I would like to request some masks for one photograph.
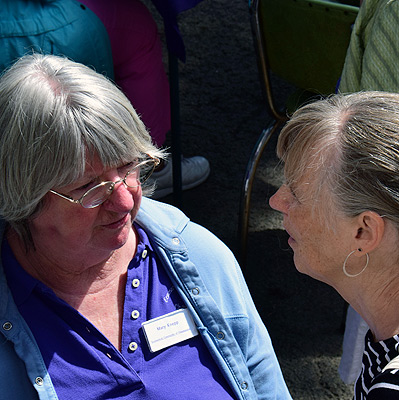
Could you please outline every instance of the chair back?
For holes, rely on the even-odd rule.
[[[276,107],[270,80],[270,72],[299,88],[308,91],[324,95],[334,93],[342,70],[350,38],[352,26],[358,13],[359,7],[324,0],[252,0],[250,4],[251,22],[260,72],[268,105],[273,116],[278,119],[285,117]]]

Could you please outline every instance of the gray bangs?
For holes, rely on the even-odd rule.
[[[151,139],[144,125],[130,105],[126,106],[113,100],[108,100],[108,104],[99,103],[97,99],[92,102],[86,100],[83,107],[80,99],[80,107],[68,107],[68,112],[63,111],[58,118],[53,119],[59,122],[57,129],[66,129],[69,135],[55,136],[61,141],[52,153],[55,158],[52,163],[55,169],[51,172],[58,182],[53,182],[52,187],[66,186],[81,178],[85,174],[86,163],[97,156],[105,168],[114,167],[138,158],[142,158],[153,149],[150,143]]]

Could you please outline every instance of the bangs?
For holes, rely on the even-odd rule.
[[[284,166],[284,173],[285,183],[292,188],[296,188],[306,184],[306,190],[300,190],[301,193],[307,193],[298,200],[304,203],[308,202],[313,204],[314,208],[323,212],[337,203],[332,188],[336,187],[337,175],[341,162],[341,149],[340,140],[336,132],[335,126],[330,123],[330,130],[324,119],[315,120],[306,115],[294,115],[281,131],[277,146],[277,154]]]
[[[110,115],[106,107],[95,107],[91,108],[85,104],[85,107],[74,108],[70,107],[67,112],[52,120],[59,121],[55,129],[61,129],[69,133],[65,135],[54,135],[58,138],[56,146],[50,153],[55,157],[50,161],[53,168],[52,175],[58,178],[57,186],[66,186],[81,178],[84,174],[87,162],[97,156],[105,168],[111,168],[138,158],[143,158],[151,148],[150,144],[150,137],[144,125],[132,109],[125,108],[119,103],[117,108],[113,105],[113,111]]]

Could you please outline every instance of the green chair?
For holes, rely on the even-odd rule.
[[[246,260],[248,228],[251,194],[255,173],[263,152],[272,135],[281,128],[287,119],[287,115],[312,97],[334,93],[341,73],[350,39],[351,29],[358,13],[359,7],[329,1],[317,0],[249,0],[249,7],[251,24],[261,82],[268,112],[272,118],[272,122],[261,132],[247,165],[241,193],[239,216],[239,230],[240,242],[239,257],[244,269]],[[277,107],[272,85],[272,73],[297,88],[289,97],[283,110]]]

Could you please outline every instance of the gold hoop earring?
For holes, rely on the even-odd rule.
[[[349,253],[345,260],[343,264],[343,271],[346,276],[351,278],[356,277],[363,273],[367,267],[369,263],[369,257],[368,253],[365,253],[366,257],[366,263],[362,270],[359,273],[355,274],[351,274],[347,272],[346,268],[346,264],[351,255],[355,253],[356,251],[357,250],[353,250],[353,251]],[[358,251],[362,251],[362,249],[358,249]]]

